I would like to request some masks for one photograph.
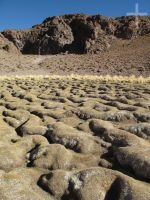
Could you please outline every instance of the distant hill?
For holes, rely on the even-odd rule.
[[[6,30],[2,32],[5,38],[14,43],[18,50],[24,54],[48,54],[71,53],[95,53],[107,51],[112,45],[115,40],[119,39],[130,40],[136,38],[140,36],[144,36],[150,33],[150,17],[139,17],[139,24],[137,28],[135,21],[135,17],[124,17],[114,18],[106,17],[99,15],[92,16],[81,14],[76,14],[74,15],[67,15],[55,17],[50,17],[44,20],[41,24],[33,26],[31,29],[25,30]]]

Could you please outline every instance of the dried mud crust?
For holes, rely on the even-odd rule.
[[[42,78],[44,79],[6,79],[0,81],[0,184],[0,199],[13,200],[32,200],[36,199],[43,200],[121,200],[127,199],[132,200],[146,200],[150,199],[150,127],[150,84],[115,83],[96,80],[83,80],[71,79],[67,80]]]

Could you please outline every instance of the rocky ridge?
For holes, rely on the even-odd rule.
[[[98,15],[93,16],[81,14],[77,14],[75,15],[67,15],[55,17],[50,17],[44,20],[41,24],[33,26],[31,29],[25,30],[6,30],[2,32],[3,36],[13,43],[18,49],[21,53],[26,54],[48,54],[71,53],[94,53],[107,51],[111,46],[113,41],[122,38],[120,39],[130,40],[137,37],[146,35],[150,33],[150,17],[139,17],[139,24],[138,28],[135,24],[135,17],[127,17],[111,18]]]

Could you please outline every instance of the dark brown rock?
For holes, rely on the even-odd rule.
[[[92,16],[81,14],[74,15],[66,15],[58,17],[50,17],[45,20],[41,24],[33,26],[31,29],[25,30],[5,30],[2,34],[9,40],[14,43],[17,48],[24,54],[55,54],[67,52],[70,53],[94,53],[107,51],[110,47],[114,39],[120,38],[125,39],[130,39],[150,33],[150,17],[139,17],[139,23],[138,27],[135,23],[135,17],[129,16],[131,17],[110,18],[99,15]]]

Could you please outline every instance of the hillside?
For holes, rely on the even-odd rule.
[[[77,14],[78,15],[67,15],[56,17],[52,17],[48,18],[38,25],[33,26],[31,29],[25,30],[6,30],[1,33],[1,37],[7,43],[13,47],[13,49],[7,46],[1,48],[0,53],[1,57],[0,62],[1,74],[19,74],[23,73],[28,74],[32,73],[41,74],[69,74],[73,73],[99,75],[107,74],[114,75],[130,75],[132,74],[137,76],[141,75],[146,76],[150,76],[150,17],[139,17],[139,27],[135,26],[135,17],[130,17],[110,18],[99,15],[93,16]],[[0,41],[0,46],[2,46],[4,42]]]
[[[110,18],[99,15],[92,16],[81,14],[75,15],[67,15],[56,17],[52,17],[48,18],[38,25],[33,26],[30,30],[5,30],[2,34],[8,39],[13,42],[20,51],[25,54],[55,54],[64,52],[75,53],[85,53],[89,52],[93,53],[106,51],[111,45],[113,41],[118,38],[126,39],[130,40],[131,39],[139,36],[143,36],[150,33],[150,17],[141,17],[139,21],[139,28],[135,24],[135,17],[130,17]]]

